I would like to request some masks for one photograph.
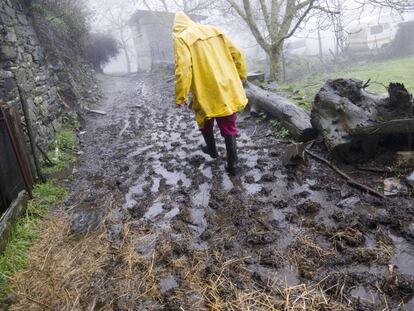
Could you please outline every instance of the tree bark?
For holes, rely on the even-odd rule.
[[[279,121],[289,132],[295,140],[305,142],[314,139],[318,133],[316,131],[312,126],[309,113],[305,110],[298,107],[287,99],[274,93],[266,91],[251,83],[247,82],[245,89],[249,100],[249,104],[258,110],[266,112],[271,117]]]
[[[127,69],[127,73],[130,74],[131,72],[131,62],[129,54],[126,47],[125,49],[124,47],[124,53],[126,61]]]
[[[272,80],[279,81],[277,82],[281,81],[282,75],[281,58],[281,54],[278,50],[278,52],[273,52],[269,54],[270,66],[269,78]]]
[[[367,83],[358,80],[348,79],[328,80],[316,96],[312,109],[312,123],[322,135],[328,150],[332,152],[348,162],[353,162],[367,158],[375,154],[378,148],[378,144],[387,139],[396,144],[397,137],[403,135],[407,136],[414,132],[414,120],[411,110],[411,96],[402,84],[392,83],[388,86],[389,96],[373,94],[366,91]]]

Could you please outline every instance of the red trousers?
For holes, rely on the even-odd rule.
[[[236,124],[237,116],[235,112],[234,114],[229,116],[210,119],[205,122],[204,128],[200,129],[203,133],[209,133],[213,132],[214,124],[214,119],[215,119],[218,125],[220,130],[223,137],[230,136],[236,136],[238,133]]]

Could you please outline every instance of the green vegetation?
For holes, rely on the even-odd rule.
[[[38,13],[42,15],[54,26],[58,28],[67,29],[67,25],[63,19],[62,20],[62,15],[60,15],[56,13],[48,7],[46,5],[38,4],[34,4],[31,6],[31,10]]]
[[[276,120],[272,120],[271,123],[271,124],[274,129],[274,136],[278,139],[285,139],[289,138],[289,132],[280,122]]]
[[[4,298],[10,290],[10,278],[14,273],[27,267],[27,255],[30,248],[37,238],[39,226],[42,218],[46,216],[50,207],[60,204],[67,193],[66,189],[56,185],[52,180],[48,182],[36,185],[33,191],[34,199],[29,202],[25,214],[18,219],[12,231],[10,240],[6,247],[4,253],[0,255],[0,299]],[[68,167],[70,163],[74,161],[78,145],[78,139],[76,135],[76,131],[80,126],[77,115],[65,114],[62,119],[63,127],[55,134],[55,138],[48,155],[50,159],[54,162],[53,166],[48,166],[46,161],[43,164],[43,173],[52,174],[60,171]]]
[[[75,159],[76,154],[79,142],[76,134],[76,130],[79,129],[80,125],[77,119],[70,116],[64,116],[63,121],[64,127],[56,133],[54,141],[48,154],[49,159],[51,159],[54,165],[52,165],[45,161],[42,166],[43,166],[42,171],[46,174],[53,174],[61,171],[69,166]]]
[[[273,134],[277,139],[285,139],[289,138],[290,135],[288,129],[287,129],[278,121],[274,119],[272,119],[271,118],[270,123],[274,131]],[[258,123],[267,121],[269,119],[268,115],[264,112],[260,112],[256,121]]]
[[[406,57],[408,58],[394,59],[376,63],[371,63],[363,65],[351,65],[347,68],[340,71],[329,73],[322,73],[311,75],[304,79],[299,81],[293,82],[287,85],[283,85],[280,90],[289,94],[301,106],[309,110],[314,97],[327,79],[342,78],[352,78],[362,80],[365,82],[371,79],[369,91],[377,93],[386,93],[385,87],[391,82],[403,82],[410,92],[414,93],[414,78],[413,74],[414,68],[414,57]]]
[[[84,54],[90,33],[89,14],[82,2],[70,0],[31,0],[30,12],[38,14],[34,14],[35,25],[37,25],[37,29],[44,36],[43,39],[45,39],[49,45],[54,47],[56,38],[48,33],[46,29],[50,29],[57,30],[56,35],[58,35],[60,39],[74,46],[80,54]],[[46,21],[51,27],[43,27],[44,21]],[[36,22],[40,21],[40,25]]]
[[[39,223],[47,213],[49,208],[62,202],[67,193],[65,189],[55,185],[51,182],[36,185],[33,192],[34,198],[28,205],[26,212],[16,223],[12,231],[10,240],[4,252],[0,256],[0,298],[4,298],[10,290],[10,285],[9,281],[15,272],[27,268],[27,255],[30,248],[36,239],[38,234]]]

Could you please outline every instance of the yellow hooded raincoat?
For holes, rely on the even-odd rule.
[[[176,74],[175,91],[177,104],[181,105],[188,100],[189,92],[192,91],[193,97],[191,108],[195,113],[197,123],[202,129],[206,120],[211,118],[228,116],[243,109],[248,101],[241,80],[245,80],[247,76],[245,59],[242,53],[218,28],[194,23],[188,16],[180,12],[176,14],[173,30],[175,60],[176,66]]]

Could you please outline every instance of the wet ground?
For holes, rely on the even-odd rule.
[[[102,77],[107,98],[100,107],[107,115],[88,115],[82,142],[83,154],[80,158],[75,179],[71,183],[73,193],[62,209],[70,224],[62,240],[70,241],[70,249],[61,243],[58,249],[70,251],[73,259],[63,265],[57,262],[59,257],[48,256],[31,266],[43,287],[55,291],[34,301],[28,299],[34,290],[22,285],[24,278],[17,281],[17,292],[25,293],[21,298],[20,306],[47,306],[58,309],[101,310],[232,310],[414,310],[414,204],[407,194],[385,200],[379,199],[348,186],[346,182],[324,165],[309,159],[309,165],[287,168],[282,165],[280,158],[287,145],[273,138],[270,124],[244,113],[239,116],[240,135],[238,142],[242,175],[235,178],[229,177],[224,171],[225,157],[224,140],[217,134],[220,158],[214,161],[199,151],[202,140],[190,111],[177,109],[173,101],[173,83],[156,76],[143,75],[129,78]],[[374,187],[382,183],[384,175],[343,168],[359,181]],[[313,151],[328,157],[323,147],[316,143]],[[76,293],[71,304],[63,302],[70,291]],[[58,288],[50,283],[65,279]],[[58,267],[44,272],[48,265]]]

